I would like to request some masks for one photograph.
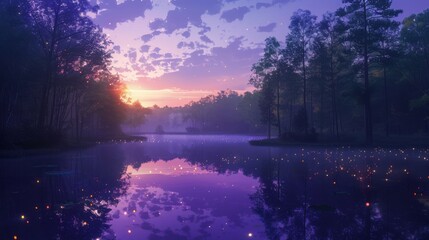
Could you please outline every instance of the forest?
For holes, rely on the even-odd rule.
[[[372,144],[374,136],[429,134],[429,128],[429,59],[428,51],[429,45],[429,10],[406,17],[401,23],[396,19],[402,11],[391,8],[391,1],[367,1],[345,0],[341,8],[334,13],[327,13],[319,20],[307,10],[297,10],[290,19],[289,32],[286,36],[283,45],[274,37],[267,38],[262,58],[252,66],[252,77],[249,82],[258,89],[260,97],[259,102],[262,121],[268,125],[267,134],[269,139],[272,133],[283,139],[314,140],[317,135],[331,136],[338,139],[342,136],[351,135],[362,135],[366,144]]]
[[[361,137],[366,144],[371,144],[376,136],[425,135],[429,134],[429,28],[429,10],[398,20],[401,10],[392,9],[390,1],[367,1],[345,0],[342,7],[333,13],[326,13],[319,19],[308,10],[299,10],[294,13],[284,39],[267,38],[261,58],[249,69],[251,76],[249,82],[256,90],[241,94],[230,90],[220,91],[182,107],[146,109],[137,101],[127,98],[125,85],[118,76],[110,72],[111,60],[110,43],[108,38],[89,16],[99,10],[85,1],[52,1],[42,0],[32,1],[19,0],[0,2],[0,30],[5,33],[0,36],[0,67],[0,143],[5,146],[18,145],[41,145],[121,134],[124,126],[129,130],[138,130],[146,119],[156,119],[157,126],[149,125],[145,131],[161,133],[175,131],[194,133],[265,133],[268,138],[276,137],[288,140],[313,141],[323,138],[341,140],[351,136]]]
[[[16,0],[0,2],[0,31],[7,34],[0,34],[0,145],[9,148],[15,146],[45,146],[68,141],[78,141],[84,138],[93,138],[120,133],[120,123],[126,120],[127,112],[132,112],[141,105],[129,105],[125,93],[125,86],[118,77],[109,71],[110,62],[109,41],[100,28],[92,22],[88,14],[97,10],[86,1],[56,1],[40,0],[34,1]]]
[[[156,105],[150,108],[150,114],[143,115],[144,124],[127,125],[123,125],[123,129],[128,133],[138,132],[147,133],[178,133],[201,134],[261,134],[265,133],[266,125],[260,121],[260,111],[258,103],[259,99],[259,91],[240,93],[230,90],[225,90],[202,98],[197,101],[192,101],[184,106],[176,107],[167,107],[169,106],[160,107]],[[143,110],[148,112],[148,109]]]
[[[397,21],[401,10],[392,9],[390,1],[360,1],[348,0],[334,13],[327,13],[319,20],[307,10],[297,10],[290,19],[289,31],[283,42],[271,36],[265,40],[265,46],[262,58],[251,67],[252,74],[249,83],[255,87],[255,91],[242,94],[232,91],[222,91],[215,95],[211,95],[179,108],[154,108],[154,114],[162,112],[166,116],[173,111],[183,115],[182,121],[189,126],[188,132],[260,133],[264,131],[268,138],[277,137],[284,140],[301,141],[331,140],[340,141],[359,138],[368,145],[372,144],[374,137],[383,138],[394,136],[423,136],[429,134],[429,27],[429,10],[406,17],[402,22]]]

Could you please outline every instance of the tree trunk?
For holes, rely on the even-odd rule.
[[[331,99],[332,103],[332,134],[336,137],[338,141],[339,137],[339,126],[337,105],[337,101],[336,97],[337,93],[336,88],[337,90],[337,85],[334,73],[333,53],[331,52],[330,59],[330,74],[332,93]],[[331,50],[332,52],[333,50],[332,43],[331,45]]]
[[[371,98],[370,94],[369,75],[369,70],[368,41],[368,26],[367,5],[366,0],[363,0],[364,20],[364,51],[363,55],[364,59],[364,94],[365,116],[365,137],[367,145],[371,146],[373,142],[373,130],[372,121]]]
[[[290,118],[289,127],[289,132],[292,133],[293,131],[293,107],[294,101],[292,98],[290,101],[290,110],[289,114]]]
[[[322,87],[321,89],[320,104],[319,123],[319,133],[322,134],[324,129],[324,107],[325,103],[324,102],[324,88]]]
[[[55,10],[54,23],[51,35],[50,44],[47,54],[46,67],[46,79],[43,85],[41,105],[40,108],[38,122],[38,128],[42,130],[45,126],[46,116],[48,114],[48,110],[49,96],[52,84],[54,71],[53,65],[54,59],[54,54],[56,42],[58,23],[59,10],[58,7]],[[45,42],[41,43],[45,45]]]
[[[384,86],[385,104],[385,132],[386,136],[388,136],[390,135],[390,131],[389,122],[390,122],[389,117],[390,113],[389,112],[389,101],[388,94],[387,77],[387,71],[385,65],[383,68]]]
[[[313,117],[314,119],[313,112],[313,87],[310,87],[310,94],[309,92],[310,96],[310,117],[309,121],[310,123],[310,127],[313,128],[314,126],[314,121]]]
[[[304,113],[305,124],[304,122],[305,130],[305,135],[308,135],[308,119],[307,115],[306,100],[306,79],[306,74],[305,57],[305,49],[303,48],[302,62],[303,74],[303,105]]]
[[[268,131],[267,136],[268,134],[268,139],[271,139],[271,120],[272,122],[271,118],[271,114],[272,116],[271,111],[271,105],[268,109]]]
[[[281,122],[280,109],[280,77],[276,77],[278,78],[277,83],[277,110],[277,115],[278,131],[278,137],[281,138],[282,132]]]

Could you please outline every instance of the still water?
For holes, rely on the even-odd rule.
[[[150,239],[155,240],[200,239],[429,239],[429,149],[376,149],[303,147],[256,147],[248,145],[249,136],[211,136],[151,135],[147,142],[115,142],[99,144],[90,148],[39,156],[0,160],[0,239]]]

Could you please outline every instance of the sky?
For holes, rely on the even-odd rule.
[[[299,9],[307,9],[320,18],[325,12],[333,12],[342,6],[341,0],[90,0],[99,6],[99,12],[94,16],[94,23],[99,24],[112,42],[112,72],[119,74],[127,86],[129,96],[134,100],[138,100],[146,107],[157,105],[161,107],[167,105],[171,107],[181,106],[222,90],[233,90],[240,93],[254,89],[248,83],[251,72],[251,66],[260,59],[266,38],[272,36],[283,42],[288,31],[289,20],[293,13]],[[393,8],[405,10],[398,20],[429,8],[429,0],[393,0]]]

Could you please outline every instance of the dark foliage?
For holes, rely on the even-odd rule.
[[[16,145],[31,147],[54,145],[67,141],[107,134],[116,134],[120,132],[119,125],[124,118],[126,106],[122,100],[124,96],[124,86],[117,77],[109,73],[110,55],[106,48],[109,43],[99,27],[97,27],[86,14],[95,10],[87,1],[74,1],[70,0],[52,1],[43,0],[29,1],[20,0],[18,1],[1,1],[0,6],[0,49],[1,53],[0,58],[0,142],[3,147],[10,147]]]
[[[402,11],[391,8],[391,1],[386,0],[363,1],[359,0],[344,0],[344,6],[334,13],[326,13],[319,22],[309,11],[298,10],[292,17],[284,48],[272,38],[267,38],[263,57],[252,67],[253,77],[248,81],[260,91],[260,106],[262,119],[268,126],[268,138],[272,127],[279,130],[279,135],[289,138],[293,136],[318,135],[330,136],[339,139],[343,136],[356,135],[365,139],[366,144],[371,145],[374,136],[388,135],[429,133],[429,93],[429,67],[427,59],[429,59],[429,32],[426,26],[429,24],[429,10],[406,18],[402,24],[394,20]]]

